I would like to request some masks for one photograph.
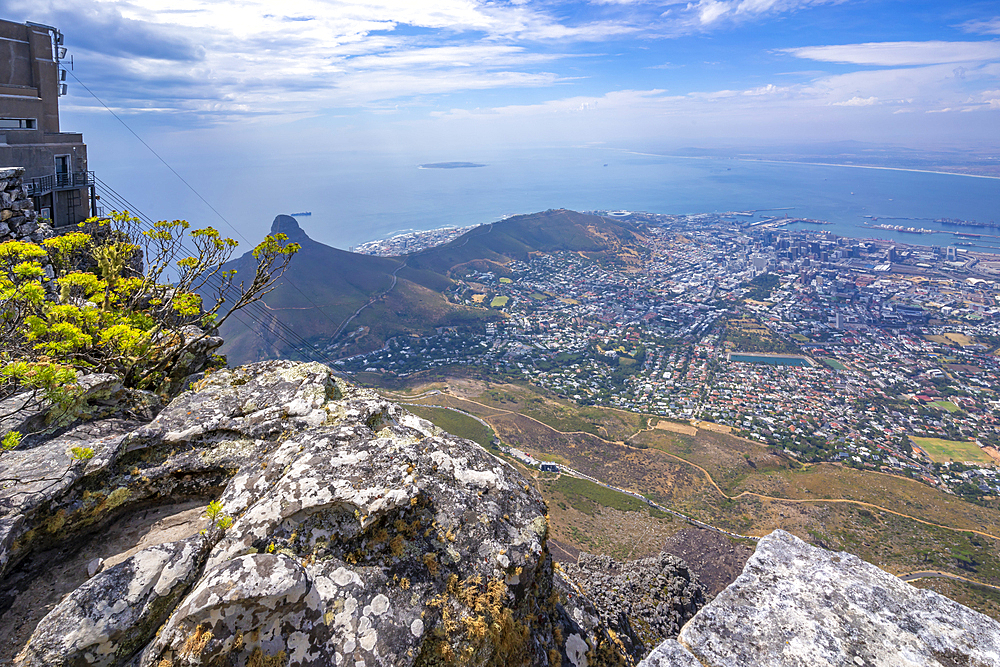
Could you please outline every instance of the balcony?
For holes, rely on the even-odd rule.
[[[56,191],[73,190],[94,185],[94,172],[87,172],[59,173],[23,181],[23,186],[28,196],[37,197]]]

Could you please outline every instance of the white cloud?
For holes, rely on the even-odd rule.
[[[825,62],[888,67],[913,66],[952,63],[984,62],[1000,60],[1000,41],[958,42],[934,41],[922,42],[883,42],[805,47],[779,50],[801,58]]]
[[[700,0],[696,3],[692,2],[688,3],[685,9],[689,13],[693,12],[701,26],[707,26],[718,23],[723,19],[739,20],[752,18],[768,14],[795,11],[809,6],[836,3],[844,0]],[[683,16],[684,12],[679,15]]]
[[[779,87],[772,84],[767,84],[767,85],[742,92],[745,95],[751,96],[772,95],[787,91],[788,87]]]
[[[40,21],[62,27],[80,77],[94,85],[112,107],[139,112],[162,108],[226,120],[243,115],[277,115],[311,113],[333,108],[429,104],[428,96],[488,89],[510,89],[552,86],[588,74],[572,69],[566,62],[581,58],[577,46],[627,37],[655,41],[738,22],[840,0],[695,0],[663,4],[660,0],[590,0],[590,11],[565,11],[564,5],[546,0],[291,0],[236,0],[90,0],[2,0],[9,18]],[[72,103],[82,105],[91,103],[77,97]]]
[[[701,0],[698,5],[698,16],[700,23],[704,25],[711,24],[732,11],[733,7],[731,3],[723,2],[716,0]]]
[[[977,34],[985,34],[1000,35],[1000,16],[987,19],[967,21],[959,26],[963,31]]]
[[[213,0],[99,0],[82,5],[65,0],[9,0],[9,14],[61,26],[78,64],[76,73],[93,86],[116,108],[127,110],[169,109],[173,112],[196,112],[220,121],[241,115],[296,114],[333,107],[379,106],[386,101],[482,89],[552,86],[563,78],[545,70],[545,64],[565,57],[557,50],[540,51],[523,45],[527,40],[550,39],[585,41],[598,40],[637,29],[621,22],[561,24],[540,10],[517,4],[498,5],[478,0],[349,0],[333,3],[322,0],[240,0],[238,6]],[[73,99],[75,105],[90,104],[90,100]]]
[[[832,104],[835,106],[852,106],[857,107],[874,105],[878,103],[878,98],[873,96],[871,97],[863,98],[856,96],[848,100],[841,102],[836,102]]]
[[[845,74],[820,76],[801,84],[782,86],[771,84],[744,90],[727,89],[696,91],[681,95],[667,95],[665,90],[620,90],[600,96],[558,98],[532,105],[517,105],[471,110],[455,109],[441,116],[452,118],[500,116],[538,117],[573,116],[586,112],[595,115],[606,115],[609,123],[616,117],[631,117],[651,119],[667,117],[702,122],[709,118],[731,119],[780,118],[840,115],[849,123],[863,108],[865,114],[884,114],[962,110],[996,109],[1000,96],[995,86],[1000,79],[1000,64],[973,65],[968,68],[965,78],[955,78],[952,64],[860,71]]]
[[[492,116],[520,117],[533,116],[546,116],[600,111],[605,112],[658,108],[666,101],[684,99],[680,96],[667,97],[664,90],[654,89],[645,91],[623,90],[610,92],[602,96],[580,96],[551,100],[537,104],[525,105],[512,105],[483,109],[453,109],[446,113],[435,113],[439,117],[462,118]]]

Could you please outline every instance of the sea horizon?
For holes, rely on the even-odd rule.
[[[533,155],[511,151],[478,161],[486,167],[474,169],[418,169],[425,161],[414,160],[408,165],[370,160],[364,173],[380,171],[396,185],[392,196],[373,196],[356,187],[354,199],[341,199],[339,212],[309,199],[305,208],[315,212],[303,227],[315,239],[343,249],[412,232],[489,224],[507,217],[558,208],[582,211],[619,210],[676,215],[783,209],[778,214],[830,222],[820,228],[804,223],[789,224],[786,229],[829,232],[846,238],[891,240],[906,245],[945,246],[960,243],[969,250],[1000,254],[1000,228],[946,225],[935,220],[954,219],[988,223],[1000,218],[1000,178],[905,168],[756,159],[677,156],[619,150],[587,148],[550,151]],[[873,223],[928,229],[943,233],[919,234],[874,228]],[[953,232],[980,234],[980,238],[952,236]]]

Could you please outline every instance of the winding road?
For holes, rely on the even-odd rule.
[[[735,500],[744,497],[755,497],[764,500],[792,503],[830,503],[851,504],[887,513],[925,525],[956,532],[972,533],[996,540],[1000,537],[981,530],[949,526],[926,520],[864,501],[830,498],[794,499],[770,496],[748,491],[732,496],[725,493],[706,469],[692,462],[662,450],[652,450],[699,470],[708,482],[724,499]],[[434,395],[446,396],[452,400],[464,402],[492,411],[494,415],[486,415],[485,419],[453,406],[435,405],[429,406],[449,409],[472,418],[480,423],[496,430],[487,420],[490,416],[513,415],[529,420],[557,434],[566,435],[584,434],[610,444],[633,448],[628,443],[611,441],[591,433],[582,431],[561,431],[530,416],[481,403],[471,399],[458,397],[441,390],[428,390],[419,394],[407,396],[384,396],[392,400],[403,400],[414,401]],[[631,496],[651,506],[696,526],[735,538],[759,541],[760,536],[744,535],[711,525],[659,504],[633,491],[614,486],[564,465],[560,465],[560,471],[564,474],[586,480],[612,490]],[[927,578],[944,578],[1000,591],[1000,587],[946,572],[928,570],[899,574],[900,578],[907,582]],[[412,405],[429,405],[424,402]]]
[[[950,573],[938,571],[918,571],[897,575],[902,580],[908,582],[926,578],[939,578],[955,580],[978,586],[989,588],[995,590],[1000,591],[1000,586],[988,584]]]

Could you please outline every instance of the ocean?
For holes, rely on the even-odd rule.
[[[902,243],[947,246],[959,241],[974,250],[1000,252],[1000,229],[948,226],[932,221],[941,217],[984,222],[1000,219],[1000,179],[911,171],[721,159],[678,158],[589,148],[454,156],[486,167],[447,169],[420,169],[418,164],[444,161],[433,155],[423,160],[378,159],[352,160],[348,169],[329,163],[330,175],[316,177],[324,184],[322,195],[305,192],[296,210],[311,210],[313,215],[299,221],[315,239],[343,248],[407,231],[488,223],[504,216],[555,208],[582,210],[628,210],[678,214],[775,209],[770,215],[822,219],[833,224],[821,226],[798,223],[788,228],[828,231],[842,236],[891,239]],[[995,235],[999,238],[959,239],[949,234],[920,235],[870,228],[872,221],[864,216],[876,216],[881,224]]]
[[[313,214],[298,220],[311,238],[343,249],[408,231],[490,223],[504,216],[557,208],[580,210],[627,210],[679,214],[788,208],[771,214],[826,220],[834,224],[821,226],[798,224],[790,228],[829,231],[842,236],[891,239],[902,243],[946,246],[961,241],[968,249],[1000,252],[1000,238],[958,239],[950,234],[917,235],[863,227],[875,215],[881,223],[1000,236],[1000,229],[942,226],[933,219],[1000,220],[1000,179],[923,172],[725,159],[680,158],[590,147],[408,155],[381,153],[332,153],[316,160],[260,154],[225,171],[206,161],[190,178],[248,242],[263,236],[276,214],[309,211]],[[129,198],[137,197],[152,217],[186,217],[194,223],[218,225],[223,232],[233,233],[168,175],[159,188],[148,188],[139,176],[122,172],[112,185]],[[484,167],[447,169],[420,169],[420,163],[472,162]]]

